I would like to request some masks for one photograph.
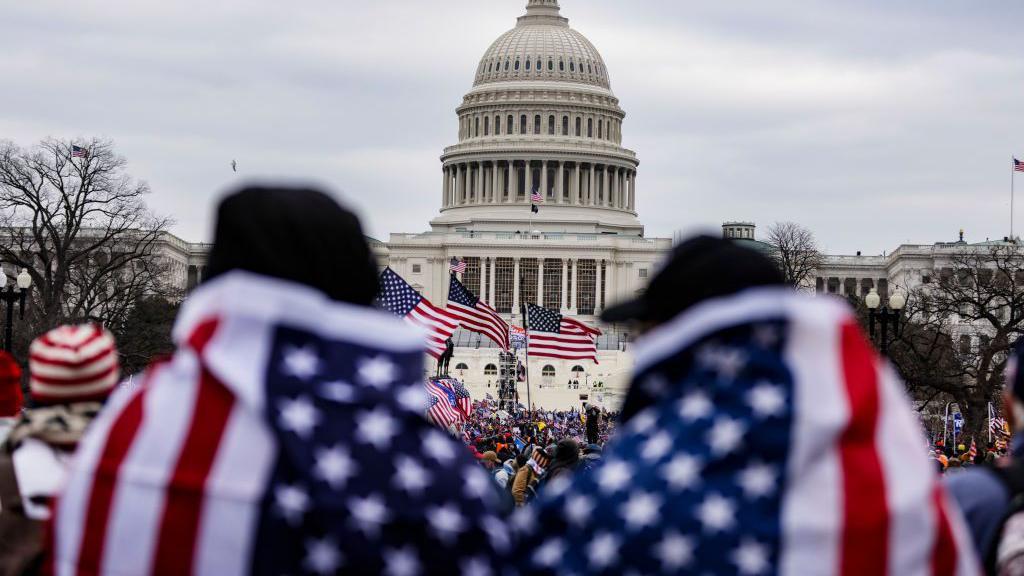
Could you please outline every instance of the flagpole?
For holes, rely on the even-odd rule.
[[[527,388],[528,412],[531,416],[532,420],[532,406],[530,380],[529,359],[529,331],[528,308],[525,302],[520,302],[521,308],[521,315],[523,316],[524,326],[526,333],[526,342],[524,347],[525,359],[526,382]]]
[[[1014,242],[1014,200],[1015,196],[1014,189],[1014,184],[1015,180],[1014,175],[1016,168],[1015,157],[1011,155],[1011,199],[1010,222],[1010,241]]]

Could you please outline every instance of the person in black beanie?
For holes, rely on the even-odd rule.
[[[242,270],[291,281],[318,289],[334,300],[369,306],[378,292],[377,269],[358,218],[325,193],[307,188],[296,188],[251,186],[244,188],[226,197],[218,206],[214,244],[209,256],[204,283],[232,270]]]

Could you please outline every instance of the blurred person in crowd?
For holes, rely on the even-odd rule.
[[[22,380],[22,371],[16,360],[9,353],[0,351],[0,445],[4,442],[11,429],[20,417],[23,406]]]
[[[73,454],[117,383],[120,375],[119,359],[113,336],[99,325],[60,326],[35,339],[29,347],[29,384],[33,407],[23,412],[8,434],[0,450],[0,574],[32,573],[40,568],[44,552],[42,523],[51,518],[51,505],[65,483]],[[15,397],[15,403],[20,404],[20,372]],[[7,374],[15,375],[16,365],[5,367]]]
[[[539,496],[539,509],[520,509],[513,519],[521,542],[516,558],[525,574],[685,573],[690,574],[905,574],[929,572],[935,565],[956,574],[976,574],[977,562],[957,509],[950,503],[922,448],[921,431],[897,376],[873,351],[847,304],[833,298],[810,298],[787,287],[772,262],[760,253],[720,238],[696,237],[679,245],[639,299],[608,308],[602,318],[608,322],[634,322],[645,332],[635,346],[635,374],[623,406],[618,436],[604,449],[604,459],[592,473],[549,484]]]
[[[966,469],[959,468],[960,473],[950,475],[959,462],[954,457],[949,460],[947,487],[962,509],[972,535],[974,543],[989,572],[995,574],[1024,574],[1024,471],[1024,439],[1020,433],[1014,435],[1009,457],[996,461],[994,453],[991,463]],[[1004,414],[1008,415],[1014,431],[1024,430],[1024,373],[1021,369],[1024,347],[1024,341],[1013,350],[1007,363],[1003,396]]]
[[[311,189],[249,187],[221,201],[205,280],[185,302],[172,331],[176,347],[173,357],[146,370],[141,386],[118,392],[84,440],[55,514],[53,560],[56,573],[107,574],[299,574],[455,573],[469,569],[497,571],[496,560],[510,543],[492,513],[499,496],[492,483],[461,445],[425,420],[426,399],[422,382],[424,358],[422,336],[400,320],[371,307],[378,290],[377,270],[358,219],[327,195]]]

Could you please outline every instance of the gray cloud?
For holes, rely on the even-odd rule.
[[[1008,227],[1010,153],[1024,156],[1024,117],[1017,111],[1024,81],[1024,59],[1012,0],[985,3],[779,0],[773,3],[562,1],[563,13],[601,50],[626,113],[625,144],[640,153],[639,207],[650,236],[716,226],[724,219],[795,220],[811,227],[828,250],[880,252],[905,241],[926,242],[951,238],[963,226],[972,240],[1005,235]],[[39,1],[9,4],[0,25],[0,136],[26,145],[46,136],[106,136],[114,139],[134,175],[151,183],[153,208],[178,220],[176,232],[192,240],[206,238],[215,194],[245,179],[267,175],[323,182],[361,212],[372,235],[425,230],[440,201],[439,154],[457,138],[454,109],[470,86],[476,63],[492,40],[515,23],[525,0],[337,2],[314,0],[300,5],[259,1],[199,2]],[[230,172],[230,159],[238,158],[240,175]]]

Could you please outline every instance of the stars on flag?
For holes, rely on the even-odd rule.
[[[285,352],[284,361],[284,372],[301,380],[307,380],[317,374],[320,361],[315,349],[309,345],[289,349]]]
[[[306,544],[306,550],[307,554],[304,563],[305,568],[313,573],[327,576],[336,573],[343,563],[343,557],[335,540],[330,537],[323,537],[325,538],[308,540]]]
[[[303,395],[293,399],[283,399],[280,408],[280,424],[282,429],[293,432],[301,438],[308,439],[311,435],[315,426],[320,422],[320,414],[309,397]]]
[[[354,461],[346,448],[340,445],[330,448],[318,448],[315,452],[316,463],[314,469],[315,476],[324,481],[333,489],[338,490],[344,488],[348,480],[358,472],[358,464]]]
[[[277,487],[274,493],[275,497],[275,504],[276,508],[289,524],[294,525],[300,524],[305,514],[308,510],[310,506],[310,499],[307,491],[298,485],[293,485],[285,484]]]
[[[378,356],[373,358],[361,359],[358,363],[358,367],[357,372],[361,382],[378,390],[384,390],[395,380],[397,368],[393,363],[383,356]]]
[[[359,413],[356,418],[357,422],[356,436],[362,442],[373,445],[378,450],[383,450],[389,447],[393,437],[399,433],[397,421],[382,407],[377,407],[372,411]]]

